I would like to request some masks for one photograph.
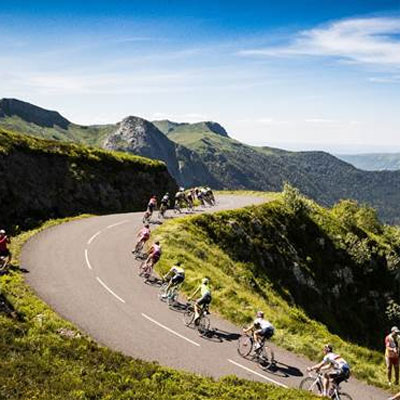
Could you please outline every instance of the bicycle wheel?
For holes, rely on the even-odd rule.
[[[191,307],[190,307],[184,312],[183,317],[184,323],[186,326],[190,326],[193,323],[195,315],[194,309]]]
[[[237,350],[240,355],[245,358],[250,354],[253,348],[253,338],[247,335],[241,335],[238,341],[238,346]]]
[[[200,319],[197,329],[200,336],[205,336],[209,332],[210,326],[210,320],[208,316],[204,316],[204,314]]]
[[[264,345],[261,353],[259,356],[259,362],[260,366],[264,369],[266,369],[272,365],[275,361],[274,357],[274,353],[270,346]]]
[[[166,290],[168,285],[168,283],[166,282],[162,284],[159,290],[158,296],[160,301],[166,302],[167,300]]]
[[[339,392],[341,393],[338,393],[338,398],[341,400],[352,400],[351,396],[348,394],[343,392]]]
[[[145,274],[146,266],[146,261],[144,261],[139,265],[138,270],[138,274],[139,276],[143,276],[144,272]]]
[[[317,378],[309,377],[305,377],[300,383],[299,388],[316,394],[321,394],[322,392],[322,388],[320,383]]]
[[[176,300],[178,296],[178,289],[175,287],[173,287],[170,291],[170,292],[167,297],[167,303],[170,308],[173,308],[176,304]]]

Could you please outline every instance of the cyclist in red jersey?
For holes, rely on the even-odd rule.
[[[11,262],[12,255],[8,248],[8,244],[10,244],[10,239],[6,234],[5,230],[0,230],[0,256],[8,260],[5,263],[5,265]]]
[[[161,249],[160,242],[156,241],[151,247],[147,258],[143,267],[143,269],[145,272],[145,277],[148,278],[152,273],[154,266],[159,260],[161,256]]]
[[[135,247],[132,251],[132,253],[139,253],[142,249],[145,243],[150,237],[150,233],[151,233],[149,224],[145,224],[145,225],[139,232],[137,236],[138,238],[138,240],[135,246]]]

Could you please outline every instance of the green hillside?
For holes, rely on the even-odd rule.
[[[213,305],[223,316],[240,325],[250,321],[256,310],[261,309],[276,327],[275,342],[289,349],[318,361],[323,344],[330,342],[349,361],[356,376],[372,384],[385,387],[386,383],[384,360],[381,353],[382,341],[389,327],[400,322],[399,304],[400,228],[383,226],[377,219],[374,210],[351,201],[342,201],[329,210],[302,196],[289,185],[280,199],[261,205],[238,210],[197,216],[190,219],[169,221],[156,232],[165,250],[159,266],[163,273],[177,260],[181,260],[189,272],[184,292],[191,293],[198,281],[204,276],[210,277],[213,289]]]
[[[13,99],[2,99],[0,103],[0,127],[6,124],[23,133],[61,140],[90,144],[112,150],[122,150],[129,153],[162,160],[166,163],[169,172],[179,184],[186,187],[209,185],[216,189],[280,191],[286,181],[297,187],[304,193],[324,205],[331,205],[340,200],[350,198],[375,207],[384,221],[391,223],[400,223],[400,215],[398,207],[400,200],[400,171],[363,171],[325,152],[290,152],[269,147],[257,147],[247,145],[229,137],[222,126],[214,122],[206,121],[193,124],[185,123],[176,123],[167,120],[150,122],[138,117],[127,117],[116,125],[93,126],[85,127],[73,124],[54,111],[50,111]]]
[[[164,163],[124,153],[115,153],[71,143],[40,139],[7,131],[0,128],[0,202],[2,206],[0,217],[0,226],[8,228],[30,226],[47,219],[89,213],[111,213],[145,209],[149,192],[161,195],[166,191],[174,191],[177,187],[175,182],[168,173]]]
[[[105,137],[115,129],[115,125],[105,125],[83,126],[70,123],[67,129],[64,129],[57,126],[51,127],[43,127],[31,122],[28,122],[15,115],[10,117],[0,118],[0,127],[22,133],[45,139],[57,140],[67,142],[73,142],[95,146],[100,146]]]

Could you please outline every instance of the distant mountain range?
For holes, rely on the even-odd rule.
[[[297,187],[305,194],[325,205],[330,205],[343,198],[351,198],[370,204],[377,208],[381,217],[386,221],[400,223],[400,213],[397,208],[400,201],[400,171],[363,171],[325,152],[291,152],[269,147],[259,147],[246,145],[230,137],[224,128],[217,123],[208,121],[193,124],[172,122],[167,120],[151,122],[138,117],[129,116],[117,124],[85,126],[74,124],[54,111],[49,111],[25,102],[14,99],[1,99],[0,104],[0,126],[22,133],[57,140],[77,142],[112,150],[123,151],[165,161],[169,171],[179,184],[187,187],[207,184],[217,189],[281,190],[283,183],[286,181]]]
[[[363,154],[356,154],[352,155],[344,154],[337,155],[337,157],[351,164],[360,169],[371,171],[393,170],[400,170],[400,153],[367,153]]]

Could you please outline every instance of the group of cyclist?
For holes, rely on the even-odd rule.
[[[174,212],[177,213],[182,213],[182,208],[187,208],[188,212],[192,212],[196,200],[198,200],[202,206],[207,206],[205,205],[214,206],[215,204],[215,198],[212,189],[208,187],[198,187],[186,190],[181,186],[172,200],[169,192],[165,193],[160,202],[158,219],[165,218],[166,211],[173,206]],[[146,211],[143,217],[143,223],[149,222],[154,212],[157,208],[157,196],[153,195],[148,202]]]
[[[350,375],[350,368],[347,362],[339,355],[333,352],[333,346],[329,344],[323,347],[324,356],[321,362],[309,368],[308,372],[315,371],[323,374],[323,396],[330,396],[330,387],[337,386],[343,381],[348,379]],[[257,352],[261,349],[265,341],[271,338],[274,334],[274,327],[264,316],[263,311],[257,311],[256,317],[250,326],[243,329],[243,334],[251,334],[254,341],[254,351]],[[175,197],[175,203],[174,208],[180,210],[181,204],[189,204],[193,205],[195,199],[199,200],[201,204],[215,204],[214,194],[207,188],[194,188],[185,193],[184,188],[180,188]],[[200,291],[200,297],[194,302],[195,316],[195,324],[201,313],[201,308],[207,309],[212,300],[209,278],[204,277],[200,284],[188,299],[190,302]],[[178,262],[161,278],[168,283],[163,296],[167,297],[171,291],[176,290],[185,280],[185,270],[180,261]],[[154,267],[160,258],[162,253],[160,242],[156,240],[148,252],[146,260],[143,267],[146,272],[146,278],[151,275]],[[150,227],[148,222],[148,218],[144,218],[144,226],[137,235],[138,238],[134,248],[133,253],[137,253],[141,251],[144,245],[150,238]],[[152,196],[149,201],[145,216],[150,218],[157,206],[157,201],[156,196]],[[161,200],[160,205],[160,212],[163,217],[170,204],[170,200],[169,193],[166,193]]]

